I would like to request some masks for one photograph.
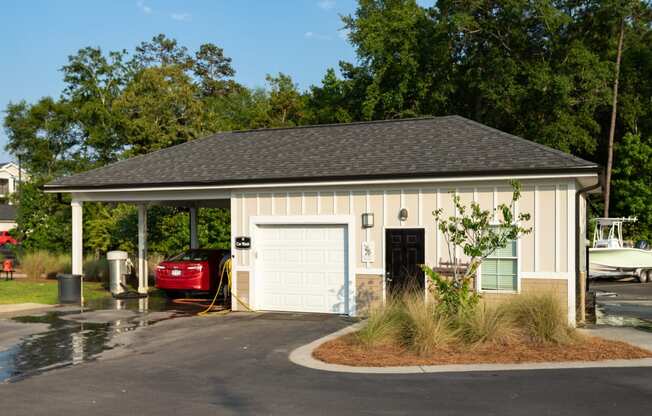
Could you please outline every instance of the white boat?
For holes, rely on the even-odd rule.
[[[652,281],[652,251],[644,248],[626,247],[623,242],[622,231],[622,225],[626,222],[635,222],[637,218],[597,218],[595,225],[592,246],[589,250],[589,271],[590,277],[633,275],[642,283]]]

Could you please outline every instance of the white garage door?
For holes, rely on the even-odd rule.
[[[263,310],[313,312],[346,314],[347,238],[345,225],[258,225],[255,244],[257,251],[256,267],[257,308]]]

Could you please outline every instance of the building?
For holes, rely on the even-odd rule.
[[[0,164],[0,204],[11,204],[10,195],[16,192],[19,186],[19,181],[25,178],[20,178],[18,165],[12,162],[8,162]]]
[[[221,133],[54,181],[46,186],[46,191],[72,193],[73,237],[73,272],[82,273],[82,203],[88,201],[130,202],[139,205],[139,236],[138,271],[146,277],[146,207],[152,203],[190,207],[192,241],[196,246],[196,210],[202,207],[230,207],[234,271],[233,290],[239,300],[258,310],[274,310],[358,314],[374,302],[381,302],[390,289],[415,272],[419,263],[435,265],[449,261],[448,253],[430,213],[438,207],[453,215],[452,192],[459,194],[464,202],[474,200],[487,210],[511,198],[510,179],[521,181],[524,190],[517,210],[530,213],[533,232],[508,247],[477,275],[476,286],[488,302],[522,293],[552,291],[567,308],[569,321],[575,323],[577,278],[586,267],[582,262],[584,194],[598,186],[599,168],[596,164],[457,116],[257,130]],[[146,290],[146,278],[140,278],[140,291]],[[239,301],[234,300],[234,309],[243,308]]]
[[[7,231],[16,227],[16,217],[17,211],[10,197],[13,194],[18,190],[20,181],[25,179],[25,171],[20,176],[18,165],[12,162],[0,164],[0,231]]]

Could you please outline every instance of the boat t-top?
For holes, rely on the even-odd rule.
[[[648,244],[641,244],[637,247],[626,247],[623,241],[622,227],[624,223],[638,221],[634,216],[626,218],[596,218],[593,236],[592,246],[589,250],[589,269],[590,277],[622,276],[633,275],[642,283],[652,281],[652,251],[646,249]]]

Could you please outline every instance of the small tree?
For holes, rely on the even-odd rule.
[[[494,210],[482,210],[477,202],[471,202],[470,209],[462,203],[459,195],[453,195],[453,199],[456,210],[456,215],[445,218],[441,208],[432,212],[435,220],[446,241],[450,258],[452,263],[452,276],[446,277],[442,276],[432,268],[425,265],[421,267],[434,285],[435,298],[439,301],[440,307],[447,313],[454,314],[462,310],[475,306],[479,300],[479,296],[471,286],[471,282],[482,262],[500,248],[504,248],[510,240],[515,240],[532,231],[523,227],[519,224],[530,219],[530,213],[521,213],[515,214],[515,206],[521,195],[521,188],[518,182],[512,181],[513,193],[509,205],[501,204]],[[469,261],[468,266],[462,264],[459,257],[462,252]]]

